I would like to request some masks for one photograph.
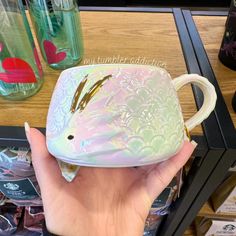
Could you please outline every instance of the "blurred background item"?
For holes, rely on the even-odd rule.
[[[236,19],[236,1],[234,0],[232,0],[230,7],[228,16],[226,21],[225,30],[221,45],[219,52],[219,58],[220,60],[223,64],[231,69],[236,70],[236,23],[235,25]]]
[[[235,91],[232,101],[232,106],[235,112],[236,112],[236,91]]]
[[[233,172],[216,190],[212,195],[211,198],[213,207],[216,212],[229,213],[235,214],[236,216],[236,172]]]
[[[165,217],[165,216],[169,214],[170,207],[172,203],[176,198],[178,193],[178,179],[176,176],[171,182],[157,198],[153,203],[148,216],[146,220],[144,232],[143,236],[156,236],[157,234],[158,229]]]
[[[210,219],[208,218],[202,218],[198,217],[197,219],[196,217],[195,223],[197,232],[197,236],[235,236],[236,234],[236,223],[235,221]]]
[[[0,150],[0,191],[15,204],[19,206],[37,205],[42,205],[42,201],[40,195],[40,190],[36,179],[34,170],[32,164],[30,148],[1,147]]]

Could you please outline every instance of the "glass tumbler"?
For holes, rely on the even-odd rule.
[[[20,100],[31,96],[37,92],[43,84],[42,69],[32,36],[21,0],[0,0],[0,75],[0,96],[13,100]]]
[[[45,60],[49,66],[55,69],[64,69],[68,68],[77,64],[81,61],[83,54],[83,44],[80,20],[79,10],[76,1],[72,0],[27,0],[28,7],[33,24],[35,28],[36,34],[40,47],[43,56]]]

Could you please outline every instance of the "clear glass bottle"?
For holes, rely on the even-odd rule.
[[[31,96],[37,92],[43,84],[42,69],[32,36],[25,13],[25,10],[21,0],[0,0],[0,17],[1,21],[0,28],[0,96],[13,100],[20,100]]]
[[[55,69],[63,69],[68,68],[77,64],[80,62],[83,56],[83,44],[81,26],[80,21],[79,10],[76,1],[72,0],[27,0],[28,7],[30,12],[30,15],[34,25],[36,33],[37,38],[44,58],[47,63],[51,67]]]
[[[219,59],[222,63],[223,64],[231,69],[236,70],[236,24],[236,0],[232,0],[231,3],[230,7],[229,12],[225,26],[225,30],[221,45],[219,52],[219,56],[218,54]]]

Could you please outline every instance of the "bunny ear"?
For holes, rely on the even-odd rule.
[[[108,79],[112,77],[112,75],[108,75],[106,76],[102,79],[96,82],[90,89],[86,94],[85,92],[85,94],[79,103],[78,108],[76,110],[78,109],[80,111],[84,110],[84,109],[89,102],[93,97],[99,90],[104,84]]]
[[[88,73],[80,83],[76,91],[72,100],[72,102],[70,110],[73,114],[76,110],[77,103],[81,94],[82,91],[87,81],[88,75]]]

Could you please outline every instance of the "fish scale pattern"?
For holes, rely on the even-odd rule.
[[[164,69],[150,66],[132,65],[96,65],[74,68],[63,72],[58,82],[53,95],[48,115],[47,130],[47,143],[50,152],[60,159],[68,163],[80,165],[108,167],[135,166],[149,164],[164,160],[175,154],[182,147],[184,136],[184,124],[180,107],[176,92],[171,82],[171,77]],[[69,112],[73,96],[79,84],[86,75],[88,75],[88,80],[80,96],[78,103],[93,84],[108,75],[113,76],[106,81],[100,89],[88,103],[83,111],[78,110],[74,113]],[[73,140],[68,140],[68,135],[73,135]]]

